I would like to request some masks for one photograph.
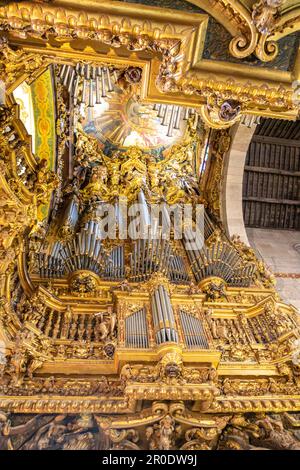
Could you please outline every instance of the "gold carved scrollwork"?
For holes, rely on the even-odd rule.
[[[280,9],[286,0],[261,0],[253,5],[251,14],[245,10],[245,18],[248,27],[245,33],[234,37],[230,44],[230,51],[232,55],[238,58],[243,58],[247,57],[253,53],[263,62],[269,62],[274,60],[278,54],[279,50],[278,44],[271,37],[278,27],[282,32],[285,21],[285,17],[290,20],[290,24],[298,25],[299,21],[297,10],[289,15],[281,14]]]
[[[272,113],[275,108],[280,112],[296,115],[296,107],[292,99],[293,91],[290,87],[283,89],[278,81],[278,89],[263,83],[258,94],[256,84],[238,83],[234,77],[230,77],[230,82],[216,79],[205,78],[197,71],[197,67],[187,68],[186,57],[193,53],[188,49],[192,43],[191,36],[203,34],[204,15],[198,15],[193,26],[192,17],[187,20],[189,27],[179,21],[170,27],[170,34],[163,21],[158,21],[157,16],[151,17],[150,26],[145,29],[141,20],[135,29],[130,15],[134,14],[134,7],[125,6],[120,12],[108,12],[105,4],[101,6],[99,14],[78,11],[76,17],[70,9],[47,5],[34,6],[29,2],[22,2],[22,8],[16,3],[0,9],[0,20],[5,30],[20,36],[23,41],[31,37],[44,41],[49,40],[50,35],[63,43],[77,39],[81,41],[94,40],[114,48],[126,47],[128,51],[148,51],[151,55],[162,54],[159,69],[153,76],[157,88],[164,93],[179,93],[201,99],[200,107],[203,118],[208,125],[217,128],[225,128],[233,124],[242,112],[255,109],[263,113],[263,108]],[[286,35],[299,27],[299,14],[295,8],[290,12],[277,15],[279,0],[263,0],[254,5],[253,15],[240,1],[220,0],[213,3],[218,12],[218,18],[225,21],[227,27],[234,36],[230,46],[230,52],[240,59],[254,53],[263,61],[274,60],[279,48],[272,36]],[[26,59],[22,75],[34,77],[38,73],[51,61],[55,61],[55,52],[49,50],[49,55],[29,53],[21,51],[11,51],[13,67],[9,72],[17,76],[22,68],[22,61]],[[268,33],[259,31],[267,29],[261,26],[269,21]],[[170,19],[163,11],[162,18],[166,16],[165,23],[169,25]],[[123,24],[128,25],[127,30],[123,31]],[[225,109],[225,115],[219,108]],[[212,105],[212,100],[219,103]],[[266,9],[272,13],[266,14]]]
[[[28,53],[19,49],[15,50],[11,47],[10,47],[6,38],[3,35],[0,39],[1,48],[0,55],[0,79],[6,84],[6,92],[9,93],[21,82],[25,79],[29,82],[34,80],[38,75],[42,73],[48,65],[50,63],[47,56],[32,53]]]
[[[182,402],[176,402],[169,405],[161,402],[157,402],[152,405],[152,408],[145,409],[142,416],[136,414],[126,420],[122,419],[109,419],[99,416],[95,416],[99,426],[109,436],[112,442],[122,442],[129,437],[140,445],[140,448],[147,448],[150,450],[169,450],[178,448],[179,442],[182,450],[204,450],[209,449],[216,445],[219,436],[230,419],[230,416],[211,417],[207,419],[202,415],[190,412]]]
[[[221,202],[221,191],[223,168],[225,156],[229,149],[231,144],[231,137],[228,129],[216,131],[215,132],[212,137],[211,153],[210,158],[210,164],[207,170],[207,182],[204,191],[204,197],[213,215],[218,219],[220,218]]]

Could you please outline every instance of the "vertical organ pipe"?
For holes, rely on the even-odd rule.
[[[172,306],[170,300],[169,295],[164,286],[158,286],[151,295],[151,303],[153,319],[154,324],[156,333],[156,340],[158,344],[166,342],[178,342],[178,332],[176,331],[175,320]]]

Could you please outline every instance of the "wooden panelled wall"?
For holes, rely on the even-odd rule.
[[[257,127],[248,150],[245,167],[243,185],[243,207],[245,226],[252,227],[287,229],[300,230],[300,121],[295,122],[270,119],[264,119]]]

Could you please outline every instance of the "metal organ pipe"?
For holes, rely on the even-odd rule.
[[[165,303],[171,328],[171,340],[175,342],[178,342],[178,332],[176,331],[175,316],[174,318],[173,308],[171,304],[170,298],[168,293],[164,287],[160,286],[162,298],[164,299],[164,303]]]
[[[106,73],[107,77],[108,92],[112,92],[113,90],[113,86],[111,78],[110,72],[108,68],[105,68]]]
[[[178,105],[177,107],[175,120],[174,129],[179,130],[180,126],[181,113],[181,109]]]
[[[102,93],[101,95],[104,99],[107,96],[105,82],[104,72],[104,68],[102,68],[101,71],[101,79]]]
[[[141,190],[138,195],[138,200],[139,202],[142,206],[142,211],[141,218],[142,216],[144,226],[150,226],[151,221],[148,207],[144,192]]]
[[[89,107],[93,107],[94,106],[93,99],[93,81],[91,78],[89,81],[89,92],[88,105]]]
[[[161,118],[165,117],[164,116],[165,110],[167,110],[167,106],[165,105],[159,105],[158,113],[158,117]]]
[[[140,312],[138,312],[137,316],[136,314],[137,326],[137,330],[139,334],[138,335],[138,347],[139,347],[143,348],[143,344],[142,325]]]
[[[151,307],[153,319],[154,326],[155,330],[155,335],[156,341],[159,345],[160,344],[163,342],[162,339],[161,332],[159,329],[159,319],[157,311],[155,299],[154,295],[152,295],[151,298]]]
[[[167,135],[169,137],[171,137],[173,133],[174,124],[174,120],[175,108],[177,107],[173,106],[172,106],[170,119],[169,121]]]
[[[163,110],[162,123],[160,123],[164,126],[167,126],[168,124],[168,106],[166,106]]]
[[[68,92],[71,93],[74,79],[75,75],[75,72],[76,74],[74,67],[71,72],[70,77],[68,88]],[[75,86],[74,88],[74,96],[75,94]]]
[[[66,72],[64,76],[63,83],[64,86],[67,86],[68,82],[68,78],[71,71],[71,66],[67,66]]]
[[[135,312],[129,316],[125,319],[125,341],[126,347],[133,348],[148,348],[149,344],[148,339],[148,333],[146,321],[146,312],[145,308],[141,308],[141,309]]]
[[[161,121],[161,126],[167,126],[168,130],[167,131],[167,136],[171,137],[174,129],[176,130],[180,129],[180,122],[183,120],[187,120],[191,116],[197,114],[194,108],[171,105],[154,104],[153,110],[157,112],[157,116]]]
[[[162,286],[158,286],[158,292],[157,292],[162,310],[163,314],[163,323],[165,328],[166,336],[166,340],[168,341],[172,341],[171,332],[172,324],[169,313],[167,305],[165,301],[164,296],[162,290]]]
[[[77,101],[79,88],[80,78],[79,74],[77,74],[76,77],[74,84],[74,89],[73,96],[74,94],[73,99],[74,105],[76,105]],[[71,82],[69,88],[69,90],[71,86]],[[70,93],[70,90],[69,91]]]
[[[118,79],[118,75],[115,70],[110,70],[109,67],[95,66],[88,64],[77,64],[76,66],[64,64],[60,68],[58,76],[62,84],[67,88],[72,98],[75,105],[77,102],[79,91],[79,85],[81,80],[83,81],[82,94],[80,99],[81,103],[85,103],[89,108],[93,108],[95,104],[101,104],[101,96],[105,98],[107,94],[114,91],[114,84]]]
[[[96,104],[101,104],[101,100],[100,87],[101,86],[100,83],[101,68],[99,67],[97,67],[96,74]]]
[[[166,342],[167,340],[166,329],[165,331],[164,324],[164,320],[162,308],[160,301],[159,295],[157,289],[154,293],[156,307],[157,309],[159,321],[158,327],[161,333],[162,341],[162,342]]]
[[[157,344],[161,344],[167,342],[178,342],[178,333],[176,329],[174,314],[169,295],[164,286],[158,286],[154,291],[151,296],[151,303],[153,319],[155,329],[156,333],[155,335]]]
[[[61,68],[59,73],[59,77],[61,80],[64,76],[67,65],[65,63]]]
[[[208,343],[202,323],[200,319],[195,317],[191,314],[187,312],[180,310],[180,318],[185,341],[187,347],[191,349],[195,348],[202,349],[208,349],[209,347]]]

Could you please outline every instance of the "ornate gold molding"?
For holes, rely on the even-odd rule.
[[[285,9],[286,0],[261,0],[253,3],[248,1],[245,2],[228,0],[190,0],[190,2],[202,8],[206,11],[225,27],[233,36],[229,49],[233,56],[239,58],[245,58],[254,53],[261,61],[268,62],[274,60],[278,53],[278,49],[277,40],[299,30],[300,26],[300,9],[296,0]]]
[[[62,398],[61,396],[53,397],[45,397],[41,398],[40,396],[22,397],[16,397],[10,398],[6,396],[0,396],[0,409],[15,413],[59,413],[63,412],[72,413],[89,413],[93,412],[98,413],[108,413],[109,415],[113,413],[124,414],[129,414],[135,411],[136,405],[135,399],[131,398],[120,399],[118,398],[110,400],[106,397],[102,399],[94,396],[92,397],[66,397]]]
[[[1,155],[5,163],[1,165],[2,210],[0,224],[4,231],[1,248],[8,255],[0,269],[10,274],[1,287],[1,294],[8,294],[13,268],[25,293],[12,307],[9,295],[3,296],[0,307],[1,330],[6,334],[7,360],[2,369],[0,408],[17,413],[75,413],[132,414],[141,409],[143,401],[169,400],[171,406],[164,404],[162,413],[156,408],[155,426],[173,428],[174,422],[197,427],[188,436],[185,448],[190,448],[193,435],[208,441],[215,439],[218,419],[188,414],[179,400],[194,401],[194,411],[208,414],[298,410],[300,401],[298,393],[299,376],[294,363],[295,343],[299,336],[299,321],[291,307],[282,303],[274,291],[272,277],[249,249],[236,240],[226,241],[236,256],[246,263],[254,263],[257,270],[255,287],[233,288],[215,275],[193,284],[177,284],[159,273],[146,282],[130,283],[129,270],[119,282],[103,281],[97,273],[78,268],[60,279],[42,279],[28,274],[22,243],[24,232],[36,227],[36,206],[48,197],[57,184],[56,177],[31,155],[30,145],[18,121],[17,112],[8,96],[6,106],[1,108]],[[136,6],[114,5],[110,14],[107,6],[92,5],[87,14],[73,15],[78,12],[73,2],[59,2],[54,5],[39,5],[22,2],[21,6],[11,4],[2,20],[9,43],[3,42],[1,76],[7,81],[8,93],[23,79],[32,79],[51,62],[74,64],[78,61],[95,64],[138,64],[143,70],[142,99],[194,105],[211,128],[229,127],[244,111],[286,117],[294,117],[298,110],[293,103],[288,73],[285,86],[279,88],[280,74],[263,88],[257,88],[258,81],[245,87],[243,81],[225,81],[224,74],[215,80],[208,69],[203,71],[198,63],[207,20],[207,16],[167,12],[160,18],[162,10],[145,8],[134,21],[133,13],[137,14]],[[161,346],[156,337],[150,301],[152,290],[163,285],[170,295],[162,298],[161,305],[168,299],[179,337]],[[216,217],[220,209],[219,190],[222,177],[223,156],[231,144],[228,130],[215,130],[217,137],[213,150],[214,156],[206,186],[206,200]],[[141,310],[148,340],[137,347],[126,338],[130,317]],[[164,161],[177,162],[187,180],[185,145],[178,144]],[[128,426],[144,422],[140,414],[127,422],[127,431],[120,436],[116,430],[122,420],[111,421],[110,432],[116,443],[124,436],[128,437]],[[136,174],[142,163],[142,154],[131,148],[127,153],[139,166],[131,166],[131,158],[126,158],[126,173]],[[104,195],[104,187],[92,187],[88,183],[80,193],[89,204],[91,197]],[[223,233],[218,228],[206,239],[205,246],[209,248],[222,239]],[[62,157],[68,136],[66,126],[62,126],[57,153]],[[196,321],[195,331],[202,340],[190,347],[188,327]],[[61,89],[57,86],[59,118],[67,113]],[[88,138],[84,136],[84,152],[100,154]],[[131,189],[127,179],[124,184],[136,196],[141,188],[135,181]],[[210,420],[213,431],[210,436],[203,431],[205,419]],[[18,171],[18,158],[26,175]],[[152,437],[153,446],[170,445],[159,443]],[[56,6],[69,3],[65,11]],[[202,264],[210,266],[210,261],[202,258]],[[71,374],[70,380],[63,380],[65,374]],[[171,323],[170,318],[165,323],[167,330]],[[148,12],[150,16],[149,22],[144,21]]]
[[[112,8],[106,4],[99,6],[96,13],[91,5],[86,7],[86,12],[76,11],[73,3],[67,2],[51,5],[22,2],[22,6],[15,4],[0,9],[0,22],[9,34],[9,40],[22,49],[9,52],[6,47],[5,57],[14,64],[8,72],[20,81],[28,75],[32,76],[50,61],[72,62],[82,60],[82,54],[78,49],[85,50],[85,61],[92,63],[104,62],[118,65],[135,61],[143,68],[142,97],[145,101],[193,105],[201,110],[202,116],[209,127],[223,128],[231,125],[244,113],[256,114],[293,119],[299,110],[293,100],[293,91],[292,84],[294,77],[292,73],[266,70],[248,66],[222,63],[201,59],[202,50],[207,24],[207,16],[145,7],[138,12],[137,19],[133,19],[138,7],[134,5],[113,3]],[[267,38],[259,39],[249,11],[237,1],[233,7],[229,1],[224,1],[223,6],[238,13],[234,23],[239,22],[239,29],[243,34],[234,38],[231,47],[237,55],[243,57],[253,52],[254,45],[261,56],[273,47],[270,42],[265,43]],[[128,51],[121,60],[118,56],[119,47]],[[71,47],[75,40],[77,52]],[[247,34],[252,37],[248,46]],[[162,60],[157,60],[157,55],[161,55]],[[147,52],[148,58],[142,57]],[[246,28],[251,32],[246,34]]]

